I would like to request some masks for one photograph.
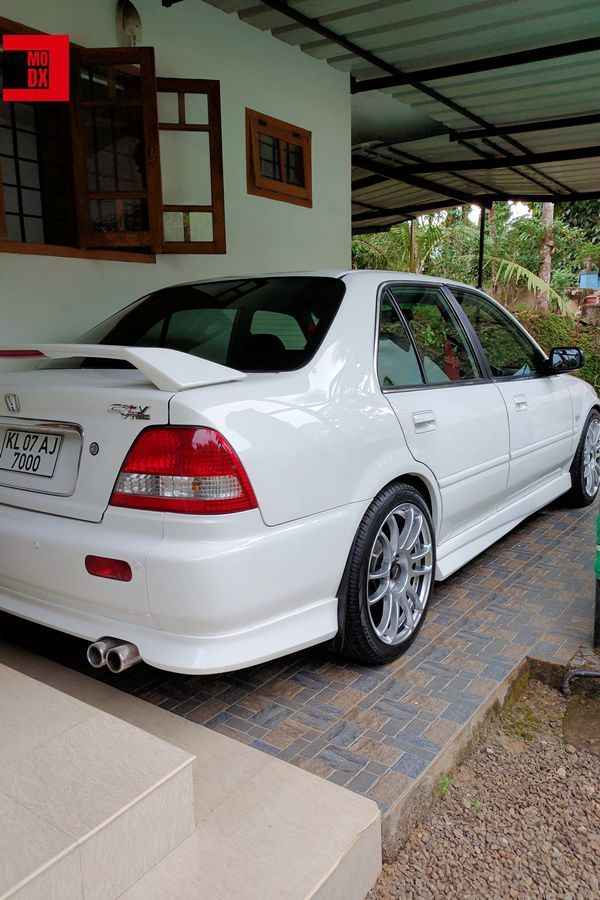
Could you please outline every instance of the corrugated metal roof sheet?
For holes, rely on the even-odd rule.
[[[515,198],[570,197],[600,192],[600,5],[597,0],[426,0],[295,0],[294,4],[264,0],[207,0],[210,4],[233,14],[343,71],[357,81],[394,76],[397,83],[380,89],[423,115],[421,122],[431,122],[430,137],[385,144],[374,125],[371,133],[361,127],[361,143],[353,148],[353,216],[356,229],[386,226],[424,208],[442,208],[459,200],[485,203],[505,195]],[[531,131],[517,129],[515,133],[470,137],[464,141],[451,140],[451,132],[562,119],[595,114],[596,121]],[[520,58],[518,64],[507,67],[490,58],[587,40],[585,47],[569,48],[570,56],[555,52],[548,58]],[[456,65],[488,60],[490,65],[471,65],[471,70],[456,74]],[[481,166],[455,172],[453,168],[469,160]],[[574,148],[588,148],[589,156],[571,159]],[[424,164],[443,164],[443,171],[426,172]],[[508,159],[501,168],[485,159]],[[538,155],[552,153],[552,159],[539,162]],[[445,78],[441,67],[455,67]],[[403,73],[409,83],[400,83]]]

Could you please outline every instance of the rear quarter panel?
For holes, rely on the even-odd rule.
[[[429,483],[435,509],[438,504],[438,492],[430,471],[411,457],[396,417],[379,388],[374,369],[375,310],[377,281],[367,291],[363,279],[360,289],[350,284],[335,320],[317,354],[308,366],[297,372],[250,376],[244,381],[174,394],[170,407],[170,421],[174,424],[196,424],[214,427],[228,439],[241,458],[253,486],[266,525],[275,525],[360,501],[365,505],[388,483],[403,474],[418,474]]]

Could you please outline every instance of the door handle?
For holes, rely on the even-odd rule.
[[[435,415],[432,410],[426,410],[413,413],[413,420],[415,432],[420,433],[435,430],[437,426]]]
[[[528,405],[526,396],[521,394],[522,395],[514,395],[513,399],[515,406],[515,411],[522,411],[526,410]]]

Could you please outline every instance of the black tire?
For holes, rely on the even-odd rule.
[[[398,482],[386,487],[371,503],[359,527],[349,558],[340,602],[344,604],[343,629],[340,649],[344,655],[368,664],[381,664],[394,660],[409,647],[416,637],[424,621],[433,587],[435,567],[435,536],[430,512],[421,494],[409,484]],[[393,510],[400,505],[407,503],[417,507],[427,523],[431,537],[431,578],[423,604],[424,610],[412,632],[404,641],[392,645],[384,643],[377,634],[370,617],[367,605],[367,577],[371,551],[382,525]]]
[[[584,457],[585,439],[593,421],[600,422],[600,413],[597,409],[593,409],[588,416],[584,425],[576,452],[570,469],[572,481],[572,487],[565,496],[565,500],[568,505],[577,508],[584,508],[591,505],[595,500],[598,495],[598,488],[591,494],[586,490],[584,472]]]

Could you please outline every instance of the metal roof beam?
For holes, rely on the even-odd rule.
[[[580,115],[529,122],[523,122],[499,126],[493,126],[489,128],[457,130],[450,131],[449,138],[450,142],[501,136],[516,133],[524,133],[586,126],[600,123],[600,112],[586,115]]]
[[[352,93],[359,93],[410,84],[414,81],[428,82],[516,66],[597,51],[600,47],[600,36],[585,39],[489,57],[429,68],[400,74],[354,82],[352,86]]]
[[[408,166],[401,168],[355,154],[352,154],[352,165],[381,176],[420,188],[437,194],[450,200],[455,200],[461,203],[475,203],[479,202],[475,196],[467,194],[460,190],[443,185],[431,180],[422,178],[412,172],[421,166]],[[361,182],[354,182],[353,189],[357,189],[356,185]]]
[[[363,59],[375,67],[396,77],[404,78],[408,84],[446,108],[450,109],[482,128],[492,127],[490,122],[467,108],[408,74],[369,51],[361,47],[342,35],[323,25],[318,19],[308,16],[297,10],[288,3],[277,0],[261,0],[262,4],[281,13],[290,19],[319,34],[336,45],[340,46],[359,58]],[[515,139],[508,136],[504,140],[520,152],[529,152],[527,148]]]
[[[600,157],[600,147],[580,147],[568,149],[502,157],[487,157],[480,160],[454,160],[442,162],[419,164],[407,167],[408,173],[419,176],[426,173],[445,172],[451,170],[456,172],[494,169],[523,166],[540,165],[547,163],[568,161]]]

